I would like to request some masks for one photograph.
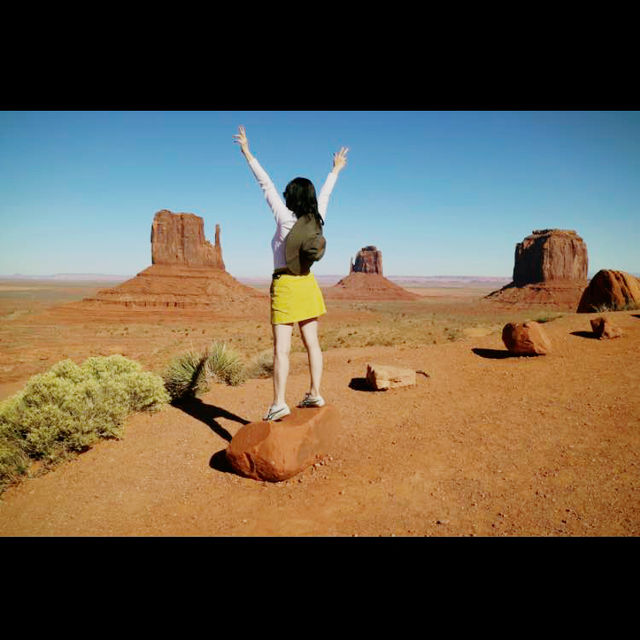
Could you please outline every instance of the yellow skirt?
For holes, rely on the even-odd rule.
[[[295,275],[283,274],[273,278],[270,291],[271,299],[271,324],[286,324],[298,322],[319,316],[326,313],[326,309],[322,293],[313,274]]]

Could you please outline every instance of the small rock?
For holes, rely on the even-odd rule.
[[[619,337],[622,335],[622,330],[618,327],[613,326],[610,320],[600,316],[599,318],[591,319],[590,322],[593,332],[598,339],[609,339]]]
[[[551,351],[551,342],[540,324],[534,321],[522,323],[509,323],[504,326],[502,333],[502,339],[508,351],[517,355],[545,355]]]
[[[416,384],[416,372],[413,370],[387,365],[367,364],[366,378],[370,387],[376,390],[383,390],[405,386],[411,386]]]

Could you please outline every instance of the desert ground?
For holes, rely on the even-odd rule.
[[[481,299],[498,286],[485,283],[427,286],[409,282],[402,285],[421,296],[415,301],[363,301],[329,300],[319,328],[325,361],[322,395],[341,412],[342,432],[329,456],[295,477],[275,484],[238,477],[226,464],[224,452],[232,436],[247,422],[259,420],[271,400],[272,382],[267,378],[249,380],[236,388],[218,383],[184,410],[167,405],[158,413],[132,415],[122,440],[104,440],[85,453],[48,471],[34,464],[29,476],[0,496],[0,536],[311,536],[316,537],[489,536],[636,536],[640,534],[640,311],[585,314],[537,309],[500,308]],[[63,357],[80,363],[88,356],[121,353],[159,374],[173,355],[222,339],[248,357],[272,347],[267,304],[263,316],[241,320],[192,311],[81,310],[77,302],[110,282],[0,281],[0,400],[18,391],[33,374],[45,371]],[[507,321],[541,320],[554,348],[550,355],[536,357],[511,357],[501,341],[501,329]],[[363,383],[367,362],[421,369],[415,386],[373,393]],[[296,330],[287,395],[290,405],[303,397],[308,383],[305,354]],[[601,340],[591,338],[589,319],[604,314],[625,332],[619,339]]]

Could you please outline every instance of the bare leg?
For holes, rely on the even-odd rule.
[[[316,397],[320,396],[320,388],[323,366],[323,357],[318,338],[318,322],[317,318],[312,318],[299,323],[302,339],[307,351],[309,364],[310,376],[310,384],[309,393],[312,397]]]
[[[272,324],[274,343],[274,362],[273,385],[274,392],[273,401],[273,405],[278,407],[285,404],[285,399],[286,385],[289,369],[289,358],[291,343],[293,324]]]

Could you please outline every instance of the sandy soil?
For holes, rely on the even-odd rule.
[[[543,325],[553,343],[553,354],[535,358],[508,357],[498,332],[466,336],[460,341],[434,345],[329,349],[325,354],[323,396],[341,412],[343,431],[329,458],[289,480],[273,484],[242,478],[229,471],[223,454],[230,438],[247,421],[257,420],[271,399],[271,379],[251,380],[237,388],[217,384],[186,412],[170,405],[155,415],[137,414],[128,421],[124,440],[105,441],[53,471],[6,490],[0,501],[0,536],[636,536],[640,534],[640,312],[619,312],[605,314],[625,332],[620,339],[601,341],[590,338],[589,314],[568,314]],[[368,361],[422,369],[415,387],[379,392],[365,391],[362,382]],[[307,383],[305,353],[293,353],[287,397],[291,403],[303,396]],[[21,381],[4,379],[3,398]]]

